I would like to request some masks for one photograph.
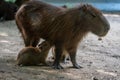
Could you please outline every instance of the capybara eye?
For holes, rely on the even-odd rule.
[[[92,12],[90,12],[90,15],[94,18],[97,16]]]

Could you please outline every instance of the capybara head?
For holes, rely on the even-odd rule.
[[[110,28],[110,25],[104,16],[101,12],[102,11],[100,11],[91,5],[85,4],[87,5],[81,5],[80,8],[80,12],[81,10],[84,16],[82,17],[85,18],[86,22],[85,21],[86,25],[89,25],[89,28],[91,32],[101,37],[106,35]]]
[[[50,44],[46,41],[42,42],[42,43],[37,46],[39,47],[26,47],[21,50],[18,55],[17,60],[17,65],[24,66],[26,66],[37,65],[41,63],[46,64],[46,59],[49,52],[50,47],[51,48]]]
[[[39,48],[33,47],[26,47],[22,49],[19,53],[17,59],[17,65],[23,66],[36,65],[40,63],[40,62],[39,59],[40,61],[39,57],[41,54],[40,55],[41,52]]]

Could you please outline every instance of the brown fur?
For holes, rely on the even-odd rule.
[[[46,42],[41,42],[43,43],[39,44],[39,48],[37,47],[26,47],[21,50],[18,55],[17,60],[17,65],[24,66],[39,65],[37,64],[43,63],[41,64],[46,64],[46,59],[48,55],[48,49],[50,48],[50,44],[49,46],[48,42],[44,41]]]
[[[88,32],[91,32],[101,37],[106,35],[110,27],[109,23],[108,22],[100,11],[92,6],[87,4],[85,4],[72,8],[68,9],[64,9],[60,7],[55,6],[39,1],[29,1],[29,2],[21,6],[16,15],[16,21],[18,28],[21,33],[24,40],[25,46],[31,46],[36,47],[36,46],[38,43],[40,38],[42,38],[49,42],[51,46],[55,46],[55,59],[53,65],[54,68],[61,69],[62,67],[60,64],[60,59],[63,52],[65,49],[69,54],[74,68],[80,68],[76,61],[76,56],[77,48],[78,44]]]

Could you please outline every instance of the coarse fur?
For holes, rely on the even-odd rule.
[[[46,59],[48,55],[48,51],[50,47],[50,46],[47,41],[42,42],[41,45],[40,43],[38,47],[26,47],[21,50],[18,54],[17,61],[17,65],[22,66],[31,66],[38,65],[42,63],[42,64],[46,65]]]
[[[65,50],[69,53],[73,67],[78,68],[80,68],[76,61],[76,55],[78,43],[85,37],[87,33],[91,32],[96,35],[100,37],[105,36],[110,28],[110,26],[108,22],[101,12],[102,11],[100,11],[91,5],[85,4],[75,7],[67,9],[63,9],[63,8],[52,5],[41,1],[29,1],[21,6],[19,10],[17,11],[16,16],[16,21],[18,28],[21,33],[24,40],[25,46],[31,46],[36,47],[41,37],[42,38],[49,42],[51,46],[55,46],[55,57],[56,57],[53,64],[53,68],[57,69],[61,69],[63,68],[60,64],[60,59],[63,52]]]

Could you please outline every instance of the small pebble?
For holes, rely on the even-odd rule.
[[[98,78],[94,77],[93,76],[93,80],[98,80]]]
[[[103,38],[99,37],[98,40],[101,41],[102,39]]]

